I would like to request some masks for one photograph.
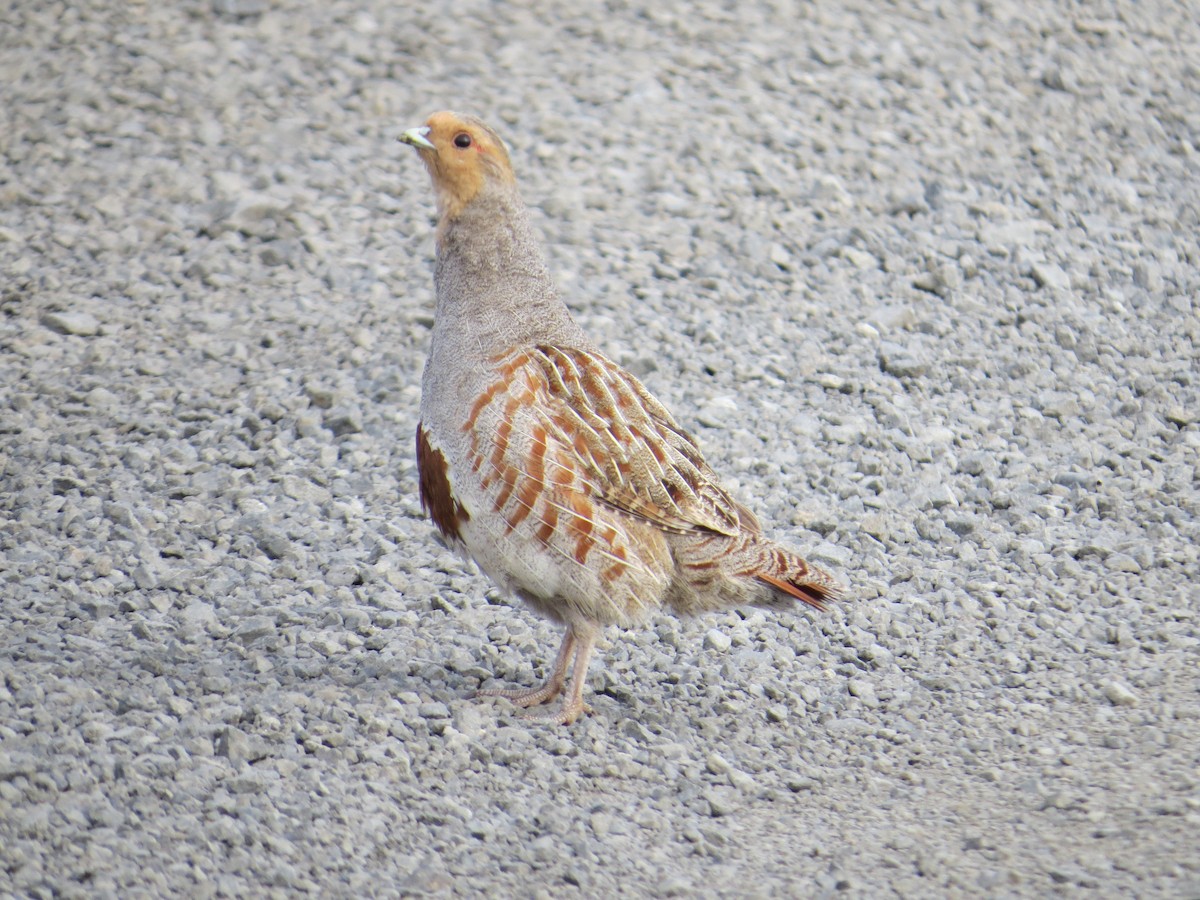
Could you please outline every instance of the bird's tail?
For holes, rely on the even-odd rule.
[[[774,598],[762,605],[775,606],[781,598],[780,593],[800,601],[818,610],[825,610],[829,602],[839,599],[845,589],[831,574],[807,561],[789,549],[770,542],[762,542],[759,547],[760,563],[753,571],[747,573],[774,589]]]
[[[806,560],[797,553],[758,534],[753,533],[730,537],[713,535],[698,539],[678,540],[673,547],[680,568],[681,590],[672,604],[679,612],[694,613],[746,604],[779,610],[787,609],[797,600],[820,611],[841,597],[845,589],[832,574]]]

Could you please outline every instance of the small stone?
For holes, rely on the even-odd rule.
[[[1053,809],[1063,810],[1068,809],[1073,805],[1073,801],[1065,792],[1059,791],[1054,791],[1043,797],[1039,808],[1042,810]]]
[[[709,814],[715,818],[732,814],[738,808],[738,796],[733,789],[717,787],[705,792],[704,797],[709,807]]]
[[[115,407],[118,403],[118,399],[115,394],[103,387],[96,387],[87,393],[84,397],[85,402],[92,408],[106,410]]]
[[[232,763],[255,762],[269,756],[269,750],[263,738],[257,735],[249,735],[234,726],[227,726],[217,738],[214,747],[216,755],[228,758]]]
[[[829,373],[818,373],[813,376],[813,380],[824,389],[835,391],[842,391],[846,383],[845,379],[835,374]]]
[[[719,754],[714,752],[708,755],[706,759],[706,767],[709,773],[716,775],[725,774],[732,770],[731,764]]]
[[[450,719],[452,716],[450,709],[445,703],[438,701],[423,702],[419,705],[418,712],[421,717],[427,719]]]
[[[304,411],[297,415],[295,421],[295,427],[296,432],[300,437],[313,438],[319,438],[322,434],[321,419],[318,415],[311,411]]]
[[[267,239],[274,239],[278,226],[278,220],[282,219],[287,210],[288,204],[265,194],[247,192],[239,195],[234,201],[219,206],[211,222],[206,229],[207,233],[215,237],[229,230],[238,231],[246,235]]]
[[[860,700],[865,706],[872,707],[878,706],[879,702],[873,685],[869,682],[863,679],[851,678],[848,683],[848,690],[850,694]]]
[[[271,266],[280,266],[285,265],[293,267],[297,266],[303,254],[303,247],[300,242],[294,239],[274,240],[261,249],[259,256],[264,265]]]
[[[264,792],[268,786],[264,774],[252,768],[228,779],[223,783],[232,794],[247,794]]]
[[[871,254],[851,247],[843,247],[841,251],[841,256],[847,260],[857,269],[864,270],[878,267],[879,262],[877,258]]]
[[[336,436],[361,433],[363,429],[362,413],[358,408],[346,406],[340,406],[329,410],[324,419],[325,426]]]
[[[81,336],[93,336],[99,332],[100,322],[92,315],[85,312],[48,312],[42,316],[41,323],[57,333]]]
[[[239,451],[234,453],[229,457],[228,462],[232,468],[243,469],[253,468],[257,464],[257,459],[254,454],[248,451]]]
[[[914,277],[912,283],[913,287],[923,291],[936,294],[941,286],[938,278],[933,272],[922,272]]]
[[[1105,565],[1110,571],[1130,573],[1136,574],[1141,572],[1142,568],[1133,556],[1125,553],[1113,553],[1106,558]]]
[[[1161,268],[1157,263],[1143,261],[1135,264],[1132,269],[1133,279],[1135,284],[1150,293],[1155,293],[1161,291],[1164,283]]]
[[[929,211],[929,206],[923,194],[918,190],[914,190],[907,193],[892,193],[889,197],[888,213],[892,215],[903,214],[913,216]]]
[[[729,650],[732,642],[730,636],[716,628],[709,630],[706,634],[703,642],[705,647],[714,651],[723,653]]]
[[[629,357],[625,363],[626,369],[638,377],[643,378],[658,370],[658,361],[653,357],[649,355]]]
[[[1077,418],[1080,412],[1080,406],[1076,397],[1060,392],[1052,392],[1039,398],[1038,404],[1041,414],[1048,418],[1053,418],[1065,421]]]
[[[132,574],[134,582],[139,589],[143,591],[147,591],[152,590],[158,586],[158,578],[155,572],[151,566],[143,563],[138,565],[134,570]]]
[[[906,305],[882,305],[868,315],[868,321],[881,333],[911,329],[917,324],[917,315],[913,307]]]
[[[51,488],[53,493],[59,495],[65,494],[72,490],[78,490],[84,487],[84,483],[72,478],[63,476],[59,476],[51,479]]]
[[[1052,263],[1040,262],[1033,264],[1031,274],[1038,286],[1058,290],[1070,290],[1070,277],[1061,267]]]
[[[1070,488],[1074,488],[1084,490],[1089,490],[1095,487],[1096,483],[1096,476],[1089,472],[1081,472],[1068,471],[1056,473],[1052,479],[1053,483]]]
[[[1015,247],[1025,247],[1034,243],[1040,235],[1053,231],[1049,223],[1038,220],[1020,220],[1000,223],[988,223],[980,229],[979,237],[989,251],[1001,254],[1008,253]]]
[[[973,532],[976,527],[975,521],[971,519],[959,517],[948,518],[945,523],[948,528],[956,535],[963,537]]]
[[[790,714],[788,708],[781,704],[767,707],[766,715],[769,722],[776,723],[786,722]]]
[[[820,786],[817,780],[798,773],[792,773],[785,776],[784,783],[788,790],[794,793],[798,793],[815,790]]]
[[[330,566],[325,573],[326,583],[333,587],[344,587],[361,583],[362,577],[356,567],[349,564],[339,563]]]
[[[891,342],[882,342],[877,353],[882,371],[897,377],[920,377],[928,371],[928,364],[920,360],[907,348]]]
[[[941,509],[948,506],[953,507],[958,505],[958,500],[950,485],[941,484],[933,487],[924,492],[921,498],[921,508],[928,508]]]
[[[291,551],[292,547],[291,542],[284,533],[265,527],[261,526],[252,530],[257,545],[269,557],[276,560],[281,559]]]
[[[345,648],[340,642],[330,637],[319,636],[310,641],[310,646],[326,658],[331,658],[336,657],[344,652]]]
[[[927,442],[934,445],[949,445],[955,440],[956,436],[954,429],[943,426],[933,426],[923,429],[919,432],[920,436]]]
[[[1103,683],[1102,688],[1105,697],[1115,706],[1134,706],[1138,700],[1137,696],[1129,686],[1120,681],[1113,680]]]
[[[875,668],[885,668],[891,665],[894,659],[894,654],[885,647],[877,643],[874,643],[859,651],[859,657],[865,661],[873,663]]]
[[[874,513],[864,517],[860,523],[860,530],[865,533],[881,541],[886,541],[890,534],[891,530],[888,524],[887,518],[884,514]]]
[[[237,639],[245,643],[249,643],[274,633],[276,629],[275,622],[271,617],[263,615],[256,615],[244,620],[235,630],[234,635]]]
[[[759,787],[757,781],[749,774],[733,768],[728,774],[729,784],[740,792],[744,794],[754,795],[758,793]]]
[[[959,460],[958,467],[958,471],[968,475],[978,476],[984,474],[988,467],[991,461],[991,455],[981,452],[977,452],[966,455]]]
[[[185,629],[204,630],[215,628],[219,623],[214,609],[212,605],[200,599],[196,599],[183,608],[180,615]]]
[[[583,887],[587,880],[584,870],[577,867],[571,867],[564,872],[562,877],[565,882],[576,887]]]
[[[604,812],[595,812],[589,818],[589,825],[597,837],[603,837],[610,832],[614,823],[614,819],[612,815]]]
[[[268,6],[265,0],[212,0],[212,10],[216,15],[231,19],[238,19],[259,16],[267,10]]]
[[[963,279],[961,271],[955,262],[946,262],[929,267],[934,279],[933,292],[943,296],[956,290],[961,286]]]
[[[769,260],[784,271],[790,270],[794,265],[791,253],[782,245],[778,243],[772,243],[769,252]]]
[[[1181,428],[1184,428],[1196,420],[1196,416],[1181,406],[1172,406],[1167,409],[1164,416],[1168,422]]]
[[[657,886],[656,895],[664,897],[691,896],[695,893],[694,885],[686,877],[677,874],[665,877]]]
[[[736,402],[733,397],[724,396],[712,398],[696,413],[696,420],[703,426],[713,428],[722,428],[730,421],[732,416],[739,410]]]

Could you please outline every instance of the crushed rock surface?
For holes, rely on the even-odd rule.
[[[432,4],[203,0],[174,3],[25,3],[10,5],[0,36],[0,894],[24,896],[905,896],[1200,896],[1200,22],[1185,3],[1019,4],[849,3],[465,4],[450,18]],[[395,137],[441,107],[481,114],[504,133],[563,291],[585,328],[693,428],[715,468],[776,534],[845,576],[853,593],[828,614],[741,611],[608,634],[590,673],[592,715],[565,729],[527,723],[502,701],[469,699],[479,686],[530,685],[545,672],[560,637],[436,542],[417,502],[412,444],[432,313],[432,198],[425,172]]]

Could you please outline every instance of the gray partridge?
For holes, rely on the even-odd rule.
[[[779,609],[799,601],[820,610],[840,589],[832,576],[764,536],[756,517],[724,489],[693,439],[637,378],[603,355],[576,324],[555,288],[519,193],[506,148],[497,133],[477,118],[442,111],[399,138],[415,148],[431,176],[436,198],[436,310],[430,351],[424,371],[416,445],[421,503],[446,541],[472,560],[499,585],[567,629],[547,682],[529,690],[479,691],[530,707],[563,695],[568,665],[574,668],[560,705],[545,719],[569,725],[585,710],[583,695],[589,658],[602,627],[635,625],[659,610],[687,616],[746,604]]]

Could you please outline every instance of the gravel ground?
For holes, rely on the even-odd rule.
[[[1200,315],[1200,24],[1187,3],[654,3],[461,4],[452,19],[431,4],[208,0],[166,3],[15,2],[0,29],[0,895],[57,896],[440,895],[1001,896],[1200,896]],[[552,658],[559,636],[438,545],[417,504],[412,443],[432,309],[432,197],[425,172],[397,134],[444,107],[481,114],[504,132],[565,292],[584,326],[694,428],[715,467],[779,535],[845,575],[853,594],[829,614],[738,612],[607,636],[590,673],[595,714],[566,729],[523,722],[505,702],[466,699],[478,685],[531,684]]]

